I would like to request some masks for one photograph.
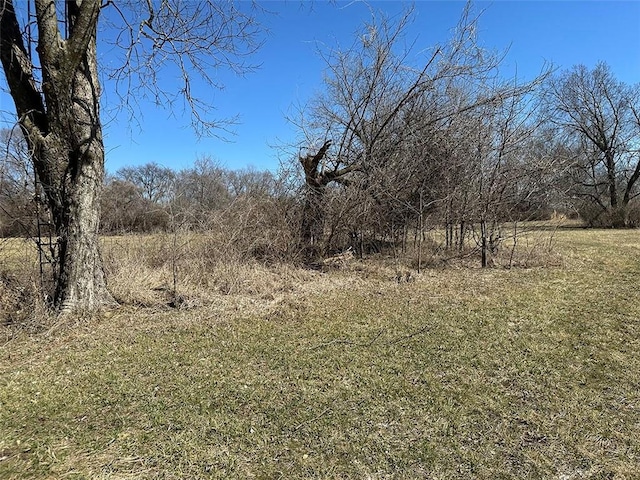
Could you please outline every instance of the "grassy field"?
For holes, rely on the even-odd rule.
[[[347,268],[326,273],[275,267],[247,273],[227,290],[215,282],[193,290],[202,301],[184,309],[162,308],[151,301],[166,278],[149,270],[134,273],[139,294],[126,294],[122,274],[114,287],[125,306],[98,318],[65,320],[36,333],[10,330],[0,347],[0,479],[31,478],[293,479],[297,478],[410,479],[623,479],[640,478],[640,232],[634,231],[571,230],[557,231],[554,242],[561,259],[546,267],[506,269],[446,268],[427,270],[409,282],[397,283],[391,271],[354,262]]]

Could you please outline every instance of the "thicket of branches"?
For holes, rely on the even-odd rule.
[[[617,80],[604,62],[591,70],[581,65],[558,73],[545,67],[535,79],[505,78],[500,71],[502,56],[483,49],[477,38],[477,21],[468,5],[448,43],[417,51],[404,33],[413,16],[410,10],[401,19],[374,18],[365,26],[349,48],[322,52],[326,63],[325,90],[304,108],[296,121],[302,133],[301,144],[311,147],[299,155],[306,187],[300,236],[310,259],[350,246],[361,255],[384,244],[405,249],[412,239],[420,255],[426,230],[444,229],[444,249],[478,251],[484,267],[505,240],[504,224],[549,218],[554,212],[569,216],[580,215],[589,226],[632,227],[639,225],[638,185],[640,174],[640,86],[629,86]]]

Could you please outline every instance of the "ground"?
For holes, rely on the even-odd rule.
[[[311,271],[287,267],[217,267],[210,282],[173,269],[158,274],[153,268],[119,269],[113,259],[141,256],[121,249],[125,239],[109,240],[105,254],[113,290],[124,306],[98,316],[66,318],[39,328],[3,327],[0,348],[0,478],[200,478],[509,479],[640,478],[640,236],[637,231],[566,229],[552,234],[553,261],[541,266],[485,269],[440,265],[398,282],[392,267],[377,267],[354,260],[343,268]],[[174,309],[163,302],[175,278],[183,301]]]

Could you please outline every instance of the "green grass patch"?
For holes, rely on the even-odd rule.
[[[190,310],[178,311],[125,307],[106,318],[79,320],[45,333],[15,335],[0,348],[0,478],[434,478],[566,478],[637,478],[640,465],[640,243],[637,231],[558,231],[555,241],[564,259],[564,266],[526,269],[447,269],[427,271],[412,283],[399,284],[383,275],[364,277],[355,270],[317,275],[273,300],[255,299],[257,305],[228,298]]]

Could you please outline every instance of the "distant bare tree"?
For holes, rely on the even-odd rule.
[[[138,166],[120,168],[116,173],[116,177],[122,180],[129,182],[137,188],[144,199],[156,204],[166,203],[171,199],[175,177],[174,171],[170,168],[161,166],[154,162]]]
[[[184,169],[176,173],[172,205],[174,214],[178,214],[191,223],[205,229],[212,211],[228,206],[230,199],[226,170],[209,156],[204,156],[197,159],[192,167]]]
[[[502,223],[519,219],[518,208],[532,196],[539,194],[545,171],[536,173],[540,176],[536,179],[529,175],[529,169],[538,166],[533,163],[529,164],[522,161],[526,156],[529,140],[540,125],[534,118],[535,110],[526,95],[540,84],[530,83],[530,91],[523,91],[504,100],[490,105],[485,105],[474,113],[472,122],[468,124],[466,130],[472,145],[470,160],[472,168],[470,177],[471,187],[467,216],[471,222],[472,227],[478,227],[477,242],[480,249],[482,267],[486,267],[491,260],[490,255],[497,252],[503,239],[501,231]]]
[[[235,198],[243,196],[262,197],[277,196],[277,180],[271,172],[266,170],[262,171],[250,167],[237,170],[229,170],[227,173],[230,194]]]
[[[611,227],[629,226],[628,203],[639,194],[637,183],[640,176],[640,151],[638,145],[640,141],[640,86],[630,86],[616,79],[607,64],[599,63],[592,71],[581,64],[552,78],[548,83],[546,91],[549,110],[552,120],[566,135],[566,141],[574,145],[578,156],[574,160],[576,176],[575,194],[587,199],[600,210],[598,215],[607,213]]]

